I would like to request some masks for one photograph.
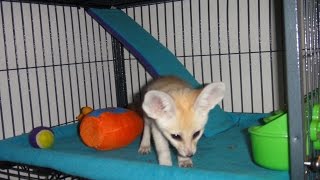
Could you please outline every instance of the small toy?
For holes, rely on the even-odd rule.
[[[92,112],[94,110],[90,107],[82,107],[81,109],[81,113],[75,118],[80,121],[86,116],[84,115],[86,115]]]
[[[54,134],[52,130],[48,127],[39,126],[39,127],[34,128],[29,134],[29,142],[32,146],[36,148],[47,149],[52,147],[54,143]]]
[[[81,110],[81,114],[76,117],[80,122],[79,130],[80,136],[84,144],[97,150],[111,150],[120,148],[128,145],[134,141],[142,132],[143,128],[143,121],[139,115],[135,112],[127,109],[121,108],[109,108],[94,110],[91,111],[89,107],[82,107]]]

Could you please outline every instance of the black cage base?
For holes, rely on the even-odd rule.
[[[11,178],[20,179],[32,180],[45,179],[65,179],[80,180],[84,180],[85,178],[78,177],[63,173],[59,171],[49,168],[40,167],[29,165],[11,162],[4,161],[0,161],[0,179],[13,179]]]

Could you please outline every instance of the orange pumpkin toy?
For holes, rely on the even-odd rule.
[[[98,150],[111,150],[120,148],[128,145],[134,141],[143,131],[143,121],[139,115],[135,112],[127,109],[121,108],[110,108],[94,110],[89,107],[85,107],[81,109],[81,114],[77,116],[77,119],[80,120],[80,136],[83,142],[88,146]]]

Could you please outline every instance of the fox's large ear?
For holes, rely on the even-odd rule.
[[[205,115],[222,100],[224,96],[225,90],[225,84],[221,82],[215,82],[217,83],[212,83],[204,87],[204,88],[199,95],[196,100],[194,106],[195,110],[201,114]]]
[[[176,111],[174,102],[172,98],[167,94],[163,92],[154,90],[153,90],[146,92],[144,99],[142,106],[142,107],[144,111],[149,117],[154,119],[165,118],[172,118],[172,116],[174,116]]]

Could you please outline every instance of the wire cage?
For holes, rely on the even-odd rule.
[[[34,1],[0,1],[0,139],[5,139],[27,133],[38,125],[53,127],[73,123],[82,106],[91,105],[94,109],[108,107],[123,107],[142,99],[141,88],[152,78],[136,58],[128,51],[87,13],[84,8],[91,7],[109,8],[114,6],[120,8],[171,51],[198,81],[203,84],[215,81],[224,81],[227,87],[226,96],[220,105],[227,112],[266,113],[289,107],[290,138],[298,138],[291,145],[291,155],[297,157],[291,163],[291,169],[298,168],[290,172],[293,179],[305,176],[303,162],[317,156],[316,150],[306,156],[305,151],[306,144],[313,148],[307,133],[311,122],[311,114],[305,118],[304,97],[311,93],[311,98],[307,98],[307,109],[320,102],[318,93],[319,84],[319,2],[315,0],[296,1],[292,3],[288,1],[258,0],[195,0],[147,1],[102,1],[98,0],[86,1]],[[77,179],[82,178],[70,176],[55,170],[6,162],[0,162],[0,177],[7,179],[62,179],[66,178]],[[316,175],[307,170],[311,177],[316,179]],[[300,27],[290,31],[285,27]]]
[[[319,179],[318,173],[312,173],[303,166],[305,165],[312,166],[311,159],[318,157],[318,151],[314,142],[312,139],[312,125],[314,122],[314,118],[312,114],[313,108],[315,105],[319,103],[319,96],[318,91],[319,85],[319,59],[317,54],[319,29],[318,30],[319,10],[319,1],[296,1],[294,2],[284,1],[284,14],[285,24],[295,24],[297,28],[285,28],[285,36],[293,38],[286,38],[286,48],[287,84],[288,88],[287,92],[288,96],[288,111],[290,119],[289,123],[290,129],[289,135],[290,137],[290,143],[291,177],[295,179]],[[318,172],[316,167],[313,172]]]

